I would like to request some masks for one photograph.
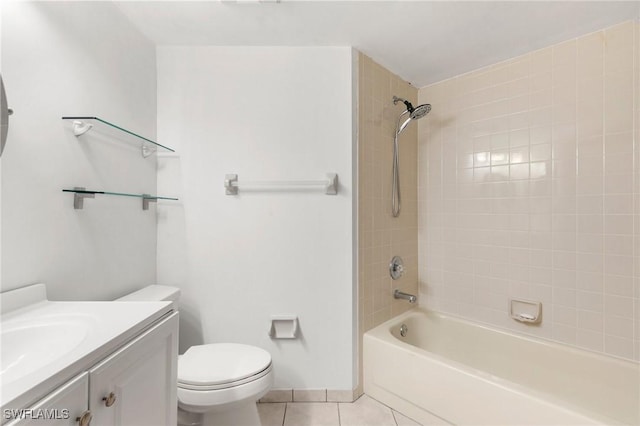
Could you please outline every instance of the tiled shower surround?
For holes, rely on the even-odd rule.
[[[434,105],[427,119],[419,121],[418,200],[420,304],[436,310],[624,358],[640,360],[640,171],[639,150],[640,24],[628,22],[420,89],[419,102]],[[537,326],[527,326],[508,318],[508,301],[511,297],[543,302],[543,322]]]
[[[392,292],[396,288],[415,295],[418,290],[417,195],[417,123],[412,123],[400,136],[400,177],[402,200],[402,210],[399,217],[393,218],[391,212],[391,189],[393,138],[398,117],[405,109],[403,104],[394,105],[391,98],[395,95],[404,98],[416,105],[418,90],[413,87],[360,52],[358,58],[358,264],[358,277],[359,347],[362,348],[362,337],[365,331],[413,307],[408,302],[393,299]],[[406,272],[398,281],[392,281],[389,274],[389,262],[394,255],[402,256]],[[358,394],[362,393],[362,352],[360,349],[360,376]]]

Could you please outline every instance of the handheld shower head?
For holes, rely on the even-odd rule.
[[[403,102],[407,109],[401,113],[398,118],[394,140],[393,163],[393,167],[392,171],[393,175],[392,190],[392,213],[393,217],[397,217],[400,213],[401,199],[399,177],[399,171],[398,138],[400,134],[408,125],[413,120],[417,120],[424,117],[431,111],[431,104],[423,104],[415,107],[408,101],[393,95],[393,102],[395,106],[399,102]],[[401,119],[405,114],[409,114],[409,117],[401,125],[400,123]]]
[[[410,118],[416,120],[422,118],[427,115],[430,111],[431,109],[431,105],[429,104],[422,104],[424,105],[420,105],[411,111],[410,112]]]
[[[423,104],[415,107],[408,101],[404,99],[394,96],[393,101],[394,105],[399,102],[403,102],[407,109],[408,114],[409,112],[410,119],[406,121],[400,126],[398,128],[398,133],[400,133],[408,124],[410,120],[416,120],[424,117],[430,112],[431,108],[431,104]]]

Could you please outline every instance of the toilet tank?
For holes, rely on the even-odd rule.
[[[160,285],[150,285],[119,298],[115,301],[171,301],[174,310],[177,310],[177,302],[180,296],[180,289],[176,287]]]

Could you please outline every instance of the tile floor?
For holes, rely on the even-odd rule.
[[[280,403],[258,403],[258,409],[262,426],[420,426],[418,423],[364,394],[353,403],[334,403],[328,402],[312,403],[302,402]]]

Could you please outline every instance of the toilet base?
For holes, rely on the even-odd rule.
[[[261,426],[260,420],[257,408],[257,403],[254,401],[249,401],[243,404],[236,404],[230,410],[216,411],[212,411],[201,414],[188,412],[178,408],[178,426]]]

